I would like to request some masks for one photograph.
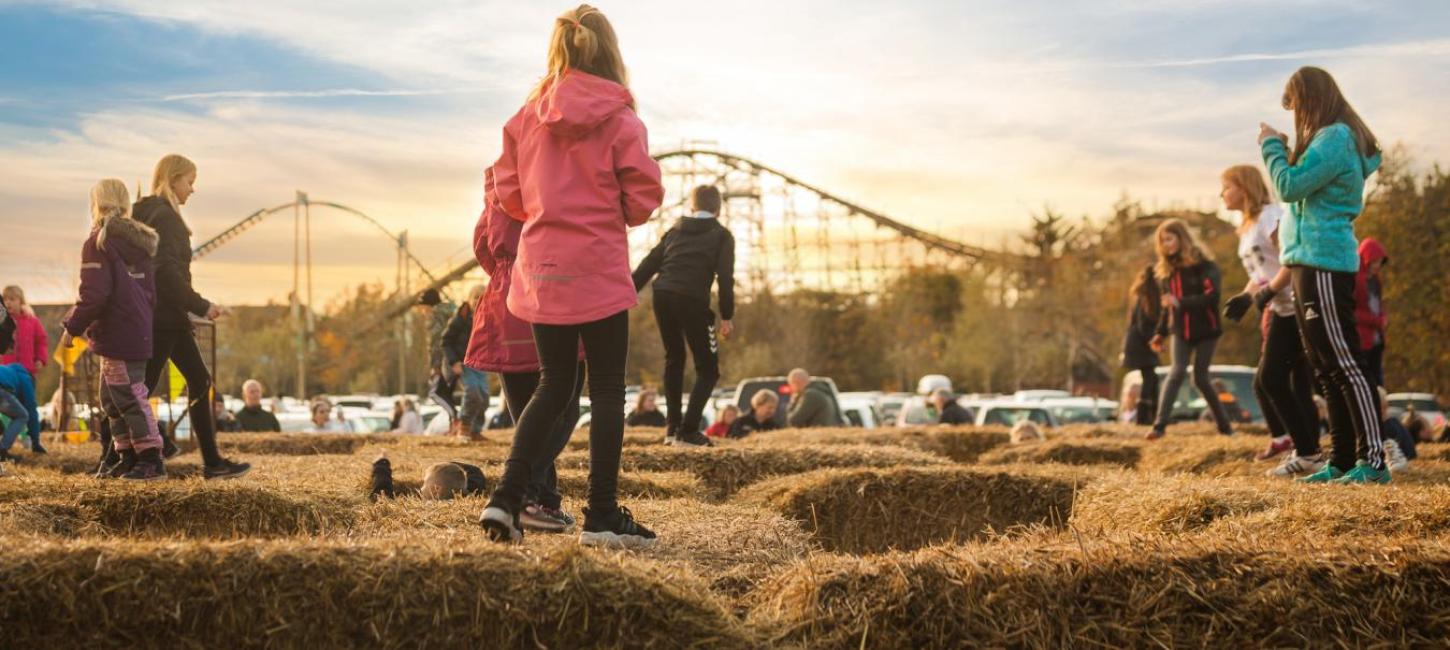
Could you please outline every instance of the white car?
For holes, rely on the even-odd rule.
[[[1019,402],[1039,402],[1048,399],[1067,398],[1074,397],[1071,393],[1067,391],[1055,389],[1032,389],[1028,390],[1019,390],[1012,394],[1012,399]]]
[[[1006,401],[987,402],[975,405],[975,423],[979,426],[986,426],[990,425],[1011,427],[1024,420],[1029,420],[1043,427],[1055,427],[1059,424],[1048,408],[1039,403],[1005,400]]]
[[[877,405],[881,393],[871,392],[848,392],[839,394],[839,401],[840,407],[850,426],[872,429],[883,425],[884,419]]]
[[[1389,413],[1392,418],[1401,418],[1409,408],[1413,407],[1416,413],[1426,419],[1433,428],[1440,428],[1445,422],[1445,413],[1439,403],[1436,395],[1427,393],[1394,393],[1388,395]]]
[[[1083,396],[1066,398],[1051,398],[1042,400],[1038,404],[1048,410],[1059,425],[1071,424],[1111,422],[1119,406],[1117,402],[1097,397]]]

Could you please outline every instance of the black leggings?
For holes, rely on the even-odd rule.
[[[556,509],[561,507],[562,498],[557,488],[557,474],[554,461],[567,445],[580,415],[580,398],[585,382],[586,365],[581,362],[576,367],[572,398],[553,427],[545,453],[533,467],[531,484],[525,501],[535,501],[546,507]],[[501,374],[506,405],[511,417],[517,422],[540,383],[540,372],[524,372],[520,373],[505,373]]]
[[[1193,357],[1192,383],[1205,400],[1220,433],[1231,433],[1231,424],[1212,384],[1209,370],[1217,342],[1217,338],[1190,343],[1177,334],[1171,337],[1171,349],[1172,365],[1159,397],[1158,414],[1154,427],[1161,431],[1168,426],[1178,393],[1188,373],[1189,356]]]
[[[1254,379],[1254,390],[1269,429],[1275,437],[1289,435],[1293,440],[1296,453],[1301,456],[1315,455],[1320,452],[1318,412],[1313,399],[1314,383],[1312,369],[1305,353],[1296,318],[1292,316],[1281,316],[1270,313],[1261,351],[1261,357]]]
[[[153,395],[168,361],[173,363],[186,381],[189,403],[188,411],[191,419],[191,431],[198,444],[205,465],[210,467],[219,464],[221,459],[217,446],[212,401],[212,379],[193,334],[189,331],[159,330],[153,333],[153,356],[147,363],[145,373],[146,387]]]
[[[1138,405],[1135,409],[1135,423],[1141,425],[1150,425],[1154,423],[1157,411],[1156,407],[1159,393],[1159,379],[1156,372],[1156,367],[1149,366],[1135,369],[1140,372],[1141,382]]]
[[[715,326],[715,315],[704,302],[688,296],[655,290],[653,301],[654,312],[662,339],[665,355],[665,364],[663,382],[668,413],[667,430],[670,434],[700,432],[704,409],[720,377],[717,340]],[[696,376],[687,411],[681,407],[687,346],[694,359]]]
[[[549,456],[551,435],[573,396],[577,368],[578,346],[582,338],[586,354],[588,386],[591,399],[589,508],[592,513],[607,516],[617,510],[617,485],[624,426],[624,378],[628,347],[629,322],[627,310],[597,321],[572,325],[533,324],[533,333],[541,365],[541,376],[536,390],[519,418],[510,455],[505,465],[505,472],[488,505],[518,514],[534,477],[534,468]]]
[[[1357,460],[1364,460],[1377,470],[1385,467],[1377,391],[1367,378],[1360,360],[1354,310],[1355,273],[1327,271],[1303,266],[1291,267],[1296,313],[1304,348],[1327,401],[1332,446],[1330,463],[1343,472],[1351,469]]]

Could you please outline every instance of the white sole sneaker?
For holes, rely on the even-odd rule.
[[[581,533],[579,540],[580,546],[590,546],[619,549],[644,549],[654,547],[658,542],[658,538],[647,538],[635,535],[622,535],[607,531],[599,532],[586,532]]]
[[[515,543],[521,541],[524,533],[513,525],[514,518],[501,508],[495,507],[488,507],[483,512],[479,520],[480,525],[491,540],[500,542]]]
[[[1327,455],[1322,452],[1311,457],[1304,457],[1293,454],[1274,468],[1267,471],[1265,475],[1272,478],[1295,479],[1313,474],[1321,470],[1328,461]]]

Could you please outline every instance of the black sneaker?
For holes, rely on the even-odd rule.
[[[162,436],[163,440],[162,455],[165,459],[169,459],[173,458],[179,454],[181,450],[169,436]]]
[[[492,541],[516,543],[521,541],[524,534],[517,516],[509,514],[505,509],[495,506],[490,506],[485,508],[481,515],[479,523],[487,535]]]
[[[166,476],[161,451],[156,448],[151,448],[135,454],[135,461],[131,469],[120,476],[122,480],[147,481],[165,480]]]
[[[655,534],[635,521],[627,507],[621,506],[613,512],[606,515],[593,512],[586,507],[583,511],[585,519],[584,529],[579,538],[580,544],[586,546],[600,546],[610,548],[651,548],[658,542]]]
[[[708,437],[697,431],[679,434],[675,438],[675,446],[694,447],[712,447],[713,444]]]
[[[21,458],[12,455],[6,450],[0,450],[0,462],[19,463]]]
[[[42,446],[38,440],[32,442],[32,453],[36,455],[44,455],[49,452]]]
[[[120,478],[131,470],[136,464],[138,456],[134,450],[126,449],[107,456],[108,463],[102,465],[97,474],[97,478],[106,479]]]
[[[525,506],[524,510],[520,513],[519,520],[524,529],[534,531],[556,533],[566,532],[575,525],[574,519],[560,510],[546,507],[537,503],[530,503]]]
[[[251,467],[249,463],[239,462],[234,462],[224,458],[218,464],[205,467],[203,472],[205,480],[223,480],[239,478],[246,475],[250,470]]]

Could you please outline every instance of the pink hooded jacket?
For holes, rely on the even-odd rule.
[[[507,303],[510,312],[525,322],[560,325],[590,323],[636,306],[638,300],[631,276],[627,228],[643,224],[664,200],[660,169],[649,153],[645,126],[634,113],[632,96],[623,85],[572,69],[553,87],[545,88],[539,97],[526,103],[504,128],[503,152],[493,168],[498,205],[512,218],[524,223]]]

